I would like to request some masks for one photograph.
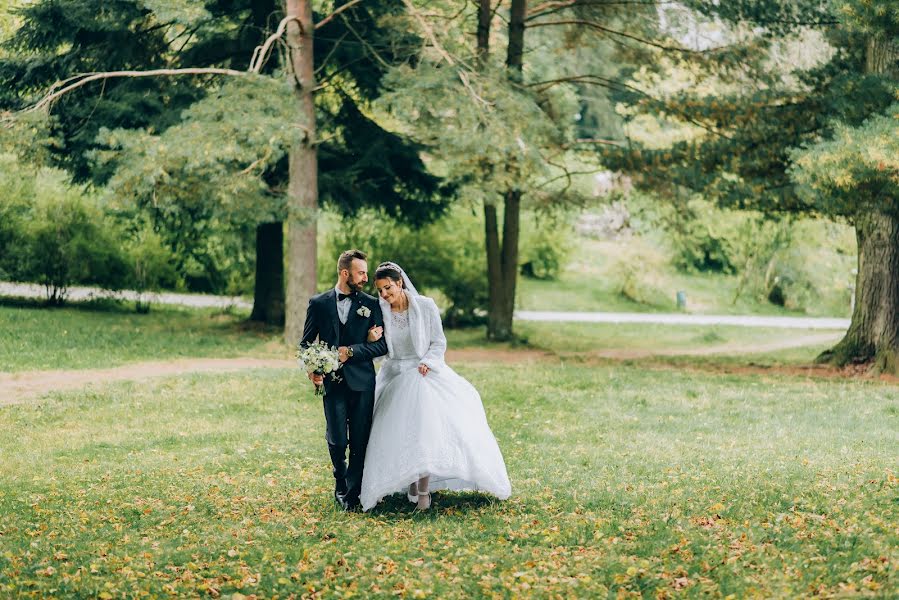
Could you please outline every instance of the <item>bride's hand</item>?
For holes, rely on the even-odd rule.
[[[426,376],[429,371],[430,370],[428,366],[423,363],[422,363],[418,366],[418,370],[422,376]]]
[[[383,335],[383,327],[379,326],[375,326],[368,330],[367,342],[374,342],[380,340]]]

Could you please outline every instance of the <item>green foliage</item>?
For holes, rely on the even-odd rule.
[[[672,262],[677,268],[685,272],[707,272],[730,273],[734,271],[734,258],[731,246],[735,241],[735,234],[739,223],[745,220],[738,215],[717,209],[709,202],[694,196],[682,204],[664,205],[660,211],[667,235],[673,251]]]
[[[522,236],[520,242],[519,259],[520,273],[526,277],[539,280],[554,280],[558,279],[568,260],[573,249],[573,229],[563,216],[554,217],[535,214],[533,219],[524,219]]]
[[[846,160],[824,158],[836,148],[822,147],[815,157],[807,156],[805,169],[818,160],[821,168],[822,187],[836,176],[846,185],[853,176],[849,173],[857,168],[868,169],[878,163],[853,165],[845,128],[853,129],[874,115],[882,115],[895,100],[896,81],[895,56],[887,60],[889,68],[871,71],[865,59],[871,41],[895,47],[899,30],[896,3],[889,0],[816,1],[742,0],[719,2],[712,0],[689,0],[683,4],[696,11],[697,18],[727,24],[726,39],[745,51],[734,61],[722,59],[716,69],[706,70],[693,87],[673,91],[650,87],[647,94],[630,103],[630,107],[692,130],[692,136],[660,148],[647,143],[603,152],[610,167],[631,171],[644,184],[667,194],[681,188],[702,192],[705,197],[727,207],[750,208],[773,214],[791,213],[845,215],[871,207],[864,181],[854,193],[809,193],[807,185],[819,175],[798,176],[797,158],[806,154],[794,150],[833,140],[837,146],[846,146]],[[886,137],[877,143],[877,126],[888,136],[889,125],[870,125],[871,144],[886,150]],[[804,49],[800,60],[783,60],[790,47]],[[862,151],[862,141],[854,150]]]
[[[130,268],[130,276],[127,283],[128,288],[137,292],[154,291],[177,288],[181,282],[175,266],[176,258],[161,236],[149,227],[145,226],[135,232],[125,245],[124,251]],[[138,312],[149,312],[149,303],[139,296],[136,308]]]
[[[834,133],[831,139],[822,140],[792,152],[793,165],[790,176],[802,186],[801,190],[824,211],[833,214],[852,216],[858,210],[877,210],[889,213],[899,213],[899,104],[894,104],[883,114],[873,116],[858,127],[838,123],[834,127]]]
[[[0,279],[18,280],[22,277],[21,262],[23,258],[24,228],[28,220],[31,202],[34,196],[34,180],[26,170],[21,168],[13,156],[0,153]]]
[[[158,135],[146,130],[102,129],[97,140],[108,149],[91,153],[101,165],[115,161],[117,168],[108,186],[112,196],[121,202],[129,201],[150,209],[164,220],[182,221],[183,206],[205,205],[203,212],[216,216],[223,222],[266,222],[283,216],[284,196],[271,194],[263,174],[285,157],[298,134],[293,122],[295,101],[287,84],[281,80],[263,77],[226,81],[182,113],[182,121]]]
[[[672,302],[670,295],[663,292],[665,266],[668,262],[664,254],[645,241],[633,240],[617,253],[608,271],[616,292],[626,299],[638,304],[670,308]]]
[[[75,188],[68,187],[65,181],[58,179],[44,183],[36,188],[36,204],[29,215],[31,219],[24,229],[23,277],[46,286],[49,301],[53,304],[63,304],[68,286],[75,284],[91,284],[110,289],[119,289],[126,283],[128,275],[127,263],[120,250],[120,243],[98,210]]]

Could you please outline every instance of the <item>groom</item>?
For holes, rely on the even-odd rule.
[[[374,402],[375,372],[372,359],[388,352],[384,337],[375,342],[366,342],[369,328],[383,325],[383,316],[377,299],[360,291],[368,281],[366,255],[359,250],[347,250],[340,255],[338,262],[338,280],[335,288],[310,298],[301,345],[311,344],[317,338],[338,349],[342,367],[336,372],[341,381],[335,381],[329,376],[309,374],[310,379],[317,385],[324,385],[324,410],[326,422],[326,434],[335,480],[334,500],[345,510],[355,510],[359,504],[365,454],[371,428]],[[349,465],[346,461],[346,447],[349,446]]]

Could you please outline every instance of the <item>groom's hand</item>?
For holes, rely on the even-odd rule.
[[[345,346],[338,347],[339,359],[340,363],[345,363],[349,357],[348,352],[348,348]]]

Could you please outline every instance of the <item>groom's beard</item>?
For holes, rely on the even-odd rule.
[[[362,282],[356,283],[348,280],[346,285],[350,288],[351,292],[357,293],[363,290],[364,283]]]

